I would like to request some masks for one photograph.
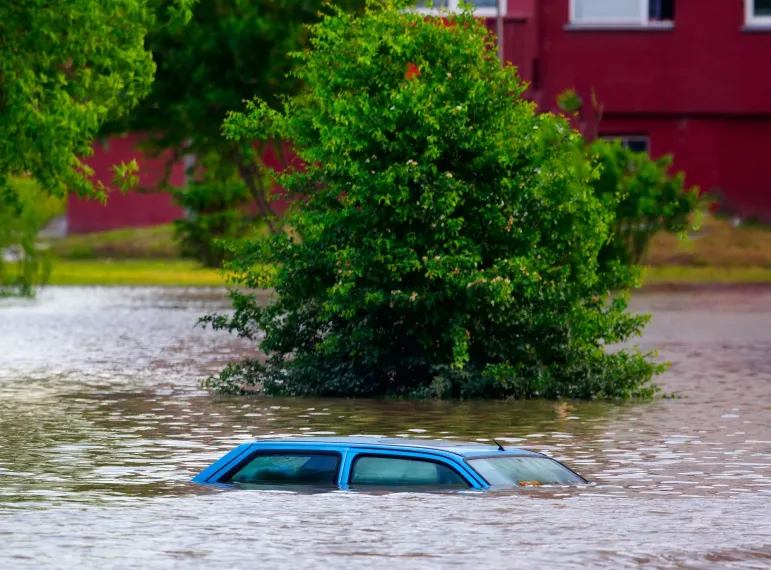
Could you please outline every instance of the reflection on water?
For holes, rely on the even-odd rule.
[[[0,317],[0,568],[80,567],[263,567],[318,568],[322,567],[443,568],[448,566],[494,568],[574,567],[771,568],[771,290],[760,289],[638,294],[633,308],[655,314],[641,346],[658,348],[673,368],[662,380],[665,390],[683,393],[682,399],[622,405],[599,402],[475,402],[469,403],[217,398],[198,388],[197,380],[253,347],[228,337],[192,327],[203,312],[228,308],[221,290],[51,288],[35,302],[2,301]],[[561,490],[531,489],[481,494],[227,492],[197,487],[188,482],[193,475],[235,445],[253,438],[285,434],[356,434],[486,440],[492,435],[504,443],[546,452],[598,483],[593,488]]]

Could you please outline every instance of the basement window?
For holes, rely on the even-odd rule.
[[[675,16],[675,0],[570,0],[570,23],[579,26],[602,27],[646,27],[660,25],[671,27]]]
[[[650,140],[648,136],[642,135],[603,135],[602,138],[608,140],[619,140],[623,146],[635,152],[643,152],[649,155],[650,147]]]
[[[498,15],[506,15],[506,10],[507,0],[465,0],[465,4],[473,5],[475,15],[483,17],[494,17]],[[430,13],[437,13],[444,10],[453,11],[458,11],[463,0],[435,0],[432,2],[429,0],[416,0],[415,5],[418,11]]]
[[[771,0],[745,0],[746,14],[746,22],[751,25],[754,24],[765,26],[771,26]]]

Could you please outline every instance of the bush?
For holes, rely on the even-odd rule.
[[[187,217],[174,221],[174,235],[179,244],[182,256],[198,260],[207,267],[220,267],[229,256],[221,240],[241,238],[247,234],[253,223],[249,218],[248,212],[249,196],[244,183],[239,181],[227,182],[214,183],[192,184],[185,188],[175,191],[176,202],[187,210]]]
[[[614,220],[611,227],[611,238],[600,253],[600,263],[605,268],[616,261],[631,268],[642,262],[646,255],[652,238],[661,231],[679,234],[698,229],[701,212],[711,207],[712,198],[700,196],[698,187],[684,188],[684,173],[669,174],[673,156],[669,155],[653,160],[645,153],[631,150],[619,141],[599,138],[599,129],[604,107],[592,90],[588,110],[575,90],[569,88],[557,96],[557,104],[579,130],[587,132],[586,151],[599,168],[600,175],[594,179],[592,185],[596,195],[608,205],[615,204]]]
[[[648,317],[626,314],[628,289],[638,283],[639,271],[613,262],[601,272],[598,256],[608,238],[616,205],[612,196],[599,200],[591,185],[597,170],[586,157],[582,139],[563,118],[535,113],[534,105],[519,98],[525,88],[512,67],[501,69],[492,38],[469,11],[440,20],[404,10],[408,2],[371,3],[363,18],[338,12],[312,27],[313,50],[297,55],[303,65],[296,75],[308,87],[279,114],[257,101],[243,114],[231,114],[224,129],[232,139],[279,136],[294,141],[307,170],[286,172],[279,181],[303,203],[291,211],[287,223],[303,236],[302,242],[286,234],[247,241],[235,250],[236,283],[248,289],[273,288],[276,297],[265,307],[248,291],[233,291],[234,314],[205,316],[203,323],[258,342],[268,356],[267,363],[251,360],[233,365],[205,385],[230,393],[256,388],[270,394],[342,396],[621,398],[652,395],[656,390],[650,379],[663,368],[636,351],[607,353],[604,346],[638,336]],[[622,287],[611,300],[608,284]]]
[[[48,193],[43,191],[37,183],[29,178],[10,178],[10,185],[15,198],[12,203],[0,201],[0,296],[14,295],[29,296],[34,295],[35,287],[46,283],[50,274],[51,268],[50,256],[37,245],[37,233],[54,217],[63,213],[64,209],[63,199],[53,197]]]
[[[681,234],[694,227],[695,217],[707,203],[700,197],[698,188],[685,189],[683,173],[670,174],[671,157],[667,156],[654,160],[645,153],[632,151],[617,141],[598,139],[589,145],[589,152],[597,159],[600,169],[600,176],[593,183],[594,190],[601,200],[616,204],[615,219],[611,227],[611,241],[602,248],[599,261],[604,265],[616,260],[626,265],[637,265],[644,259],[652,238],[661,231]]]
[[[224,261],[232,260],[224,241],[233,242],[254,234],[256,230],[261,230],[265,225],[250,212],[252,196],[244,180],[236,174],[234,166],[218,160],[214,155],[201,160],[193,182],[186,187],[173,190],[176,203],[186,210],[187,216],[174,222],[174,233],[183,257],[191,258],[199,261],[207,267],[221,267]]]

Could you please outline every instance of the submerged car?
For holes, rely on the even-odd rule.
[[[347,490],[380,488],[453,489],[481,489],[526,486],[588,484],[587,480],[556,460],[537,452],[521,449],[450,440],[360,437],[307,437],[258,440],[238,446],[191,480],[195,483],[232,488],[289,488],[326,487]]]

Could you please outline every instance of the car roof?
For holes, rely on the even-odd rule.
[[[320,437],[309,436],[305,437],[277,437],[259,438],[255,443],[272,443],[305,445],[312,444],[317,444],[324,447],[330,446],[343,447],[382,447],[387,449],[418,448],[429,450],[434,450],[466,457],[470,456],[507,454],[514,455],[541,455],[538,453],[519,448],[504,446],[505,452],[500,451],[497,446],[475,442],[461,441],[449,439],[440,440],[396,437],[392,438],[384,437],[360,436]]]

